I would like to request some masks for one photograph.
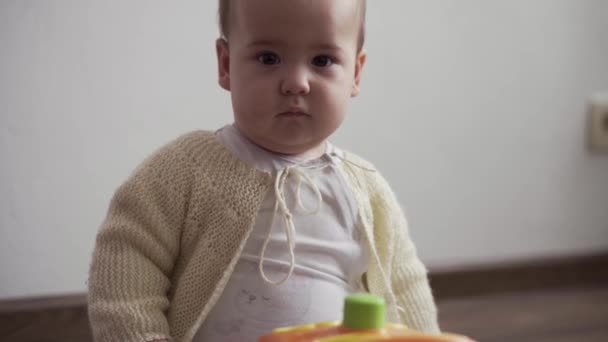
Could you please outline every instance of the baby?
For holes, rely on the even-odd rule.
[[[364,47],[365,0],[220,0],[221,37],[216,42],[219,84],[231,93],[234,123],[214,132],[196,131],[179,137],[149,157],[115,193],[106,218],[98,234],[89,278],[89,315],[95,341],[212,341],[254,342],[261,335],[277,327],[340,319],[343,299],[349,293],[366,291],[386,298],[388,320],[427,332],[438,332],[436,309],[423,264],[419,261],[402,211],[388,184],[370,163],[329,143],[328,139],[344,121],[350,97],[357,96],[366,55]]]

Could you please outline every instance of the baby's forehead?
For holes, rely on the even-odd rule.
[[[228,12],[232,15],[237,12],[243,13],[243,9],[248,9],[244,15],[250,16],[254,13],[250,9],[259,9],[261,13],[265,13],[282,14],[287,15],[292,13],[304,15],[308,13],[313,12],[318,15],[334,13],[338,13],[343,16],[346,14],[360,15],[365,13],[366,4],[366,0],[220,0],[220,11]]]
[[[256,40],[272,40],[291,35],[294,39],[305,37],[320,44],[337,39],[350,38],[358,33],[360,24],[357,18],[359,14],[357,1],[349,0],[264,0],[233,0],[232,13],[231,34],[236,34],[248,36],[254,36]]]

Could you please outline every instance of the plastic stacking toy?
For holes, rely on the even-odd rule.
[[[355,294],[348,296],[345,300],[343,322],[337,321],[322,322],[275,329],[270,333],[259,338],[259,342],[475,342],[465,336],[447,333],[436,335],[422,333],[409,329],[404,325],[385,323],[385,303],[382,298],[368,294]]]

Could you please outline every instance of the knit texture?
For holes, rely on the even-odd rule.
[[[111,201],[107,215],[98,234],[89,275],[89,314],[94,340],[98,342],[114,341],[141,342],[165,338],[180,342],[189,342],[219,297],[231,274],[254,224],[260,206],[273,181],[271,174],[260,171],[235,157],[217,139],[212,132],[196,131],[185,135],[166,145],[143,162],[117,191]],[[406,324],[414,329],[438,333],[436,309],[427,278],[426,270],[416,255],[402,211],[387,183],[366,161],[348,153],[342,169],[352,188],[360,208],[361,216],[371,258],[366,277],[369,292],[383,296],[403,308],[403,312],[389,311],[389,318]]]

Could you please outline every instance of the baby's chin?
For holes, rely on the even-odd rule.
[[[319,157],[325,152],[325,141],[317,142],[294,142],[293,140],[284,142],[278,141],[264,141],[256,142],[259,146],[273,153],[290,156],[301,157],[305,159],[311,159]]]
[[[326,144],[326,140],[321,137],[314,137],[308,132],[289,130],[248,130],[246,126],[244,130],[237,122],[235,127],[248,139],[256,145],[270,152],[277,154],[291,156],[304,157],[308,159],[319,157],[325,152]],[[267,133],[272,131],[273,134]]]

